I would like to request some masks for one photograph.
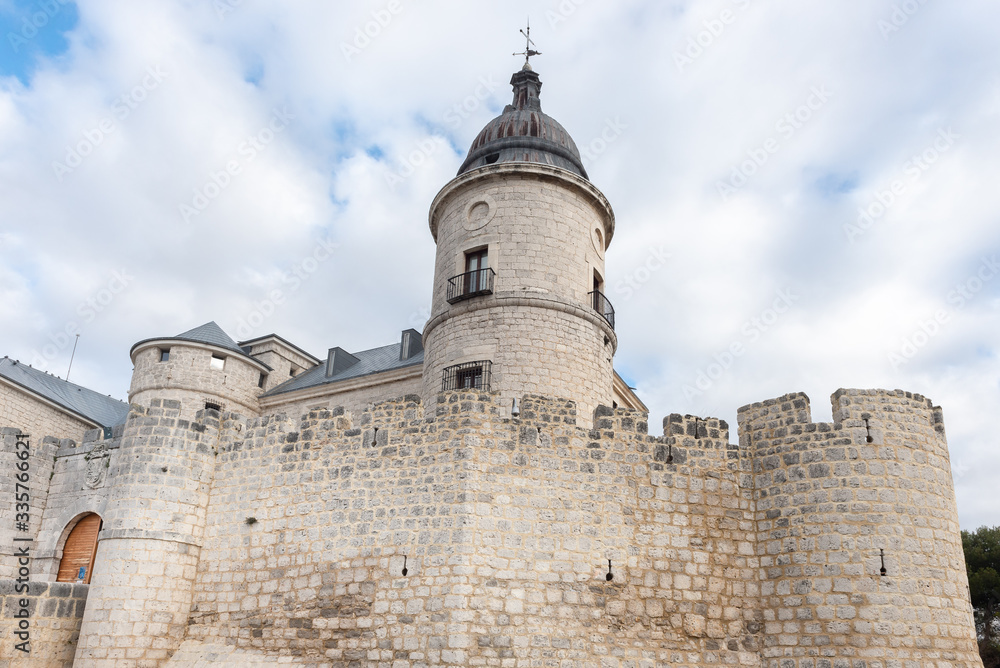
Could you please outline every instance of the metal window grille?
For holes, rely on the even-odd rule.
[[[490,387],[492,362],[488,360],[481,360],[451,366],[444,369],[443,376],[442,391],[452,391],[464,389],[475,389],[489,391]]]
[[[485,268],[459,274],[448,280],[447,301],[453,303],[481,295],[492,294],[493,290],[495,273],[492,268]]]
[[[588,293],[591,298],[593,307],[608,323],[613,330],[615,326],[615,312],[611,303],[604,294],[596,290]]]

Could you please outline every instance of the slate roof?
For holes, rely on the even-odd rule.
[[[209,344],[241,353],[246,353],[232,338],[227,335],[215,321],[211,321],[202,325],[170,338]]]
[[[420,351],[408,359],[400,361],[401,342],[360,352],[351,353],[359,362],[329,378],[325,374],[326,366],[325,361],[278,386],[261,396],[271,396],[308,388],[335,383],[350,379],[412,366],[423,365],[424,352]]]
[[[103,427],[111,427],[124,423],[129,410],[128,404],[67,381],[11,359],[5,357],[0,360],[0,376],[23,388],[52,402]]]
[[[142,340],[133,345],[130,351],[130,355],[134,353],[136,349],[152,341],[187,341],[212,345],[238,354],[252,360],[268,369],[270,367],[252,356],[238,344],[213,320],[202,325],[172,337],[156,337]]]

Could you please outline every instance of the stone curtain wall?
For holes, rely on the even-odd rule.
[[[439,395],[429,419],[417,395],[379,404],[355,417],[343,409],[256,418],[202,411],[195,423],[181,420],[177,402],[154,400],[149,409],[134,408],[118,450],[76,666],[182,667],[209,660],[224,666],[456,666],[623,668],[762,666],[771,668],[979,668],[941,416],[925,399],[907,394],[851,391],[835,394],[834,425],[812,424],[805,395],[792,395],[741,409],[741,445],[730,444],[725,422],[671,414],[660,438],[646,435],[645,414],[600,407],[592,429],[581,428],[574,402],[525,396],[518,418],[505,417],[500,395],[463,392]],[[887,576],[879,575],[878,547],[886,549]]]
[[[594,430],[576,428],[573,403],[525,397],[520,419],[496,423],[493,438],[484,433],[475,445],[478,478],[473,519],[473,628],[470,655],[491,665],[508,665],[639,666],[702,666],[710,664],[756,665],[759,624],[751,496],[738,488],[743,463],[736,448],[729,445],[726,423],[672,415],[665,420],[666,437],[648,437],[644,413],[599,408]]]
[[[46,482],[48,489],[45,511],[42,516],[32,566],[33,578],[52,582],[56,579],[62,554],[63,544],[76,520],[90,512],[103,516],[109,488],[115,482],[111,476],[112,464],[117,463],[124,424],[115,427],[111,439],[104,439],[102,428],[87,431],[82,444],[63,441],[50,459],[54,463],[50,479]]]
[[[187,638],[287,657],[301,665],[384,665],[399,668],[427,665],[566,665],[581,666],[757,664],[760,626],[751,492],[740,488],[740,477],[749,474],[723,423],[671,416],[666,437],[647,437],[643,414],[605,410],[595,430],[580,429],[573,403],[525,397],[519,419],[501,419],[496,395],[442,394],[434,418],[425,419],[417,397],[381,404],[357,419],[342,411],[315,411],[294,421],[283,416],[256,419],[221,446]],[[605,579],[610,558],[614,580]]]
[[[8,385],[6,381],[0,381],[0,415],[4,416],[5,426],[15,427],[39,440],[46,435],[62,439],[68,438],[80,441],[84,434],[92,425],[55,408],[26,393]]]
[[[0,626],[0,665],[11,668],[72,668],[89,586],[83,584],[31,582],[27,593],[15,593],[15,580],[0,580],[0,612],[2,619]],[[20,608],[20,599],[27,599],[29,615],[30,653],[21,652],[14,646],[21,641],[12,635],[18,625],[13,616]]]
[[[755,489],[765,628],[764,655],[767,668],[826,668],[849,665],[876,668],[960,666],[981,668],[974,633],[957,513],[941,413],[927,398],[902,392],[842,390],[833,396],[834,424],[812,424],[807,396],[797,393],[740,409],[741,449],[754,456]],[[881,576],[880,548],[885,550],[886,576]]]

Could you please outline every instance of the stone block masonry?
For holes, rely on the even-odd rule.
[[[841,390],[833,395],[834,424],[811,423],[808,397],[797,393],[740,409],[741,446],[753,459],[758,551],[767,644],[763,652],[768,668],[819,668],[825,666],[980,666],[941,410],[919,395],[904,392]]]
[[[215,463],[220,417],[216,410],[199,410],[193,423],[181,418],[180,401],[153,399],[148,409],[133,405],[110,476],[116,481],[109,493],[75,665],[79,668],[143,668],[159,665],[177,650],[184,638],[202,541]]]
[[[356,418],[342,409],[312,411],[298,419],[272,415],[250,421],[243,432],[223,435],[183,657],[200,656],[199,648],[234,665],[270,656],[300,666],[579,666],[584,667],[749,665],[808,667],[978,666],[939,410],[902,393],[842,391],[835,394],[835,425],[813,425],[804,394],[742,408],[742,444],[731,444],[726,422],[671,414],[660,437],[648,436],[645,414],[599,407],[592,428],[581,428],[573,401],[523,396],[519,417],[507,418],[499,394],[459,393],[439,395],[429,417],[416,396],[376,405]],[[881,535],[887,537],[888,576],[879,576],[872,551]],[[857,472],[862,452],[867,462],[864,478]],[[920,508],[900,507],[912,498]]]
[[[502,394],[465,391],[437,395],[429,408],[415,395],[376,404],[356,415],[342,408],[251,418],[209,410],[185,421],[178,401],[155,399],[148,408],[136,407],[114,442],[101,537],[74,666],[179,668],[197,665],[416,668],[443,666],[646,668],[725,665],[776,668],[979,668],[941,414],[926,398],[900,392],[841,390],[834,395],[834,424],[812,424],[807,397],[795,394],[741,408],[739,445],[724,421],[673,414],[663,421],[663,436],[649,436],[645,413],[598,406],[590,426],[582,426],[574,401],[523,395],[518,416],[508,418]]]
[[[644,414],[601,408],[594,430],[578,428],[574,402],[524,396],[520,418],[501,418],[496,394],[440,394],[434,417],[425,419],[418,397],[379,404],[356,421],[344,411],[314,411],[296,421],[280,416],[252,420],[244,433],[221,447],[190,622],[189,639],[325,665],[533,665],[553,659],[577,666],[627,665],[648,659],[693,666],[707,662],[756,663],[762,630],[751,491],[740,486],[751,466],[729,442],[726,423],[670,416],[665,437],[649,437]]]
[[[27,592],[17,593],[14,580],[0,580],[0,614],[2,618],[0,625],[0,664],[6,668],[71,668],[80,630],[80,625],[86,603],[88,585],[64,583],[31,582]],[[19,651],[16,646],[20,641],[12,635],[17,624],[13,624],[15,611],[19,609],[23,601],[27,601],[28,619],[28,630],[30,634],[30,653]]]
[[[423,329],[425,355],[422,396],[429,401],[442,389],[443,369],[458,363],[486,360],[492,361],[492,378],[488,389],[501,392],[507,407],[524,393],[574,397],[579,405],[580,426],[589,427],[596,406],[612,404],[613,371],[611,362],[618,343],[613,327],[595,307],[594,289],[605,277],[604,254],[614,232],[614,215],[605,197],[590,182],[569,172],[546,165],[500,165],[462,175],[443,188],[432,205],[429,221],[437,246],[431,318]],[[492,293],[448,304],[449,279],[466,271],[469,252],[487,252],[489,267],[496,273]]]

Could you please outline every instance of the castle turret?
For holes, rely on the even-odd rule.
[[[832,396],[834,424],[812,423],[808,396],[798,393],[743,407],[739,412],[741,450],[752,456],[762,614],[764,623],[763,657],[767,666],[801,668],[825,665],[949,666],[968,668],[980,666],[942,411],[926,398],[906,391],[840,390]]]
[[[130,352],[134,367],[128,402],[148,407],[153,398],[176,400],[180,402],[182,418],[191,420],[198,411],[206,409],[228,410],[248,416],[258,414],[257,398],[264,390],[271,368],[242,349],[213,321],[173,337],[147,339],[135,344]]]
[[[213,322],[175,337],[145,340],[131,349],[135,367],[130,393],[131,411],[125,425],[118,456],[108,475],[111,484],[74,666],[87,668],[161,665],[180,645],[187,629],[198,562],[203,542],[221,423],[257,413],[256,398],[270,368],[246,354]]]
[[[457,176],[441,190],[430,207],[429,225],[437,245],[432,315],[424,330],[424,395],[430,397],[443,390],[475,387],[499,391],[506,405],[528,393],[576,399],[582,422],[589,425],[598,404],[612,405],[613,390],[612,358],[617,346],[613,308],[604,295],[604,254],[614,233],[614,214],[607,199],[588,179],[576,145],[563,126],[540,110],[541,81],[528,64],[513,76],[514,101],[478,134]]]

